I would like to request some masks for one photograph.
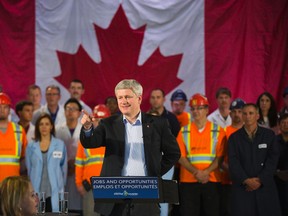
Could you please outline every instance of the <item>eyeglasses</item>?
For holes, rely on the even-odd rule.
[[[191,107],[191,111],[195,111],[195,110],[199,111],[207,108],[204,106],[199,106],[197,107]]]
[[[74,107],[67,107],[66,106],[65,111],[72,112],[79,111],[79,109]]]

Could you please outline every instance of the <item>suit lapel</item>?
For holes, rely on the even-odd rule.
[[[153,125],[153,119],[149,116],[144,113],[142,113],[142,128],[143,132],[144,146],[146,142],[150,143],[151,141],[151,137]]]
[[[119,115],[115,120],[113,124],[113,128],[115,132],[116,140],[119,140],[120,146],[121,156],[124,157],[125,149],[125,126],[123,122],[123,115]]]
[[[153,120],[150,116],[145,114],[146,113],[142,113],[142,121],[143,139],[144,145],[145,159],[147,166],[149,162],[150,161],[148,157],[152,152],[151,146],[152,142],[151,140],[153,129]]]

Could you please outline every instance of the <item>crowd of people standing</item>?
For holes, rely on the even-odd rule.
[[[80,80],[71,80],[69,91],[71,98],[66,101],[64,105],[60,105],[61,92],[59,87],[54,85],[46,87],[45,92],[46,103],[41,105],[41,88],[36,85],[29,86],[27,99],[18,102],[12,112],[11,98],[4,92],[0,93],[0,170],[1,196],[3,200],[8,182],[14,180],[11,176],[28,176],[20,181],[28,181],[26,193],[46,193],[46,212],[58,212],[58,191],[69,191],[69,211],[83,216],[120,215],[127,208],[123,205],[105,206],[96,203],[94,210],[90,176],[160,176],[164,179],[176,179],[179,183],[179,205],[161,204],[161,209],[157,206],[145,205],[136,205],[131,215],[150,215],[199,216],[243,216],[288,215],[288,86],[283,93],[284,107],[278,112],[275,100],[269,92],[263,92],[254,103],[247,103],[241,98],[232,99],[232,93],[228,88],[222,87],[215,93],[218,106],[216,110],[209,110],[210,106],[209,100],[203,94],[197,93],[188,98],[182,90],[178,89],[171,95],[171,112],[165,106],[165,92],[157,87],[150,92],[150,110],[144,111],[140,108],[143,90],[141,84],[134,80],[123,80],[115,88],[115,96],[109,96],[104,103],[91,108],[80,99],[84,92],[84,85]],[[153,124],[153,140],[148,141],[143,138],[148,131],[138,126]],[[119,136],[123,132],[123,152],[117,147],[122,141],[113,143],[114,138]],[[123,158],[122,169],[111,168]],[[8,204],[2,201],[2,211],[6,213]],[[135,152],[136,147],[136,163],[130,152]],[[104,149],[116,157],[108,157]],[[21,206],[17,211],[21,214],[25,209]],[[185,112],[187,103],[191,112]],[[154,145],[146,149],[149,142]],[[32,206],[35,199],[30,198]],[[113,131],[117,124],[118,131]],[[144,148],[138,146],[141,142]]]

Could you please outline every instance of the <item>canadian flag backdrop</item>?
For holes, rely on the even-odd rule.
[[[53,84],[60,85],[63,103],[69,98],[68,87],[71,79],[81,79],[85,86],[85,94],[83,98],[91,107],[104,102],[105,98],[114,94],[114,87],[122,79],[136,79],[144,86],[143,111],[149,110],[149,92],[155,88],[162,88],[166,94],[166,107],[170,110],[170,97],[173,91],[181,88],[189,97],[198,92],[206,94],[211,104],[211,110],[216,109],[215,92],[220,87],[227,87],[231,89],[233,98],[240,97],[249,102],[256,102],[257,96],[267,90],[274,96],[280,108],[283,89],[288,85],[288,0],[271,1],[267,0],[174,0],[164,1],[142,0],[71,0],[67,1],[27,0],[12,1],[8,0],[0,0],[0,84],[5,92],[9,94],[14,104],[21,99],[26,99],[28,85],[37,83],[44,93],[46,86]]]

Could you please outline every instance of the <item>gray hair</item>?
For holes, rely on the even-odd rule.
[[[48,89],[56,89],[60,95],[61,93],[61,91],[59,86],[54,85],[50,85],[46,87],[46,93]]]
[[[116,95],[116,91],[122,89],[128,89],[132,90],[133,93],[137,96],[141,96],[143,93],[143,88],[140,83],[133,79],[125,79],[121,81],[116,85],[115,89],[115,93]]]

